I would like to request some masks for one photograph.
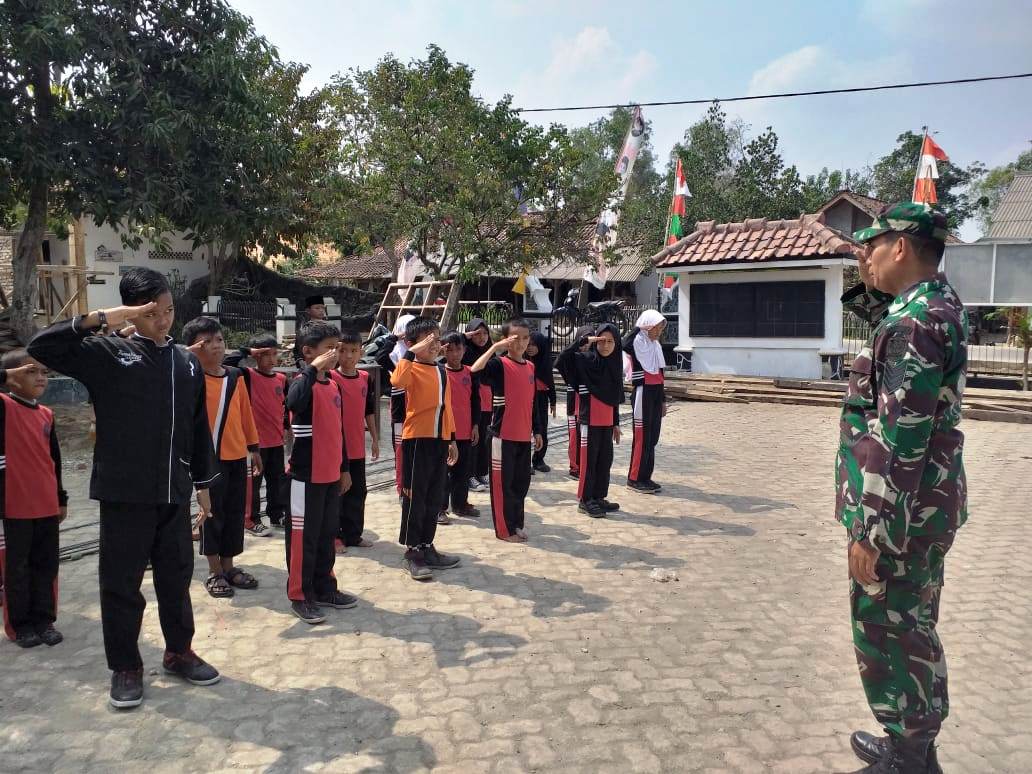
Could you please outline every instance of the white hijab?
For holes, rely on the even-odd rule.
[[[645,371],[652,374],[660,373],[665,364],[665,360],[661,343],[649,338],[648,331],[657,325],[665,321],[665,317],[656,310],[645,310],[638,318],[635,324],[639,331],[633,341],[635,355]]]
[[[405,330],[408,323],[416,317],[412,314],[405,314],[398,318],[393,329],[392,334],[399,338],[390,355],[391,361],[396,365],[404,357],[408,350],[408,346],[405,342],[404,337]]]

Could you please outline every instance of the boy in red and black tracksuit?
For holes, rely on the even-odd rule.
[[[46,389],[47,379],[45,368],[30,357],[23,348],[4,354],[0,371],[0,385],[7,384],[10,394],[0,394],[0,577],[3,581],[3,623],[7,637],[23,648],[58,644],[64,638],[55,628],[57,604],[59,549],[59,524],[67,515],[67,496],[62,487],[60,451],[52,411],[36,402]]]
[[[471,464],[470,491],[482,491],[487,488],[491,465],[489,434],[493,413],[493,399],[490,387],[481,381],[479,385],[479,397],[480,413],[474,416],[478,431],[479,442],[475,446]],[[489,327],[482,318],[473,318],[467,323],[464,335],[466,339],[462,364],[471,366],[487,351],[491,348],[492,341]]]
[[[530,342],[529,324],[520,318],[507,322],[503,329],[504,338],[482,355],[472,367],[473,373],[481,373],[481,381],[491,387],[494,408],[490,433],[492,468],[490,482],[491,503],[496,537],[507,542],[525,542],[527,538],[524,522],[525,499],[530,485],[532,448],[540,449],[543,443],[542,436],[546,429],[540,425],[533,409],[535,390],[535,369],[533,363],[522,358]],[[505,357],[494,357],[494,353],[508,351]]]
[[[219,475],[208,424],[203,371],[197,358],[169,338],[175,308],[166,277],[154,270],[131,266],[120,279],[119,290],[124,305],[94,312],[55,324],[37,334],[27,347],[30,355],[48,367],[79,380],[88,390],[96,416],[96,440],[89,496],[100,501],[100,600],[105,652],[112,673],[110,703],[120,709],[138,706],[143,700],[143,666],[138,640],[146,602],[140,590],[147,564],[151,565],[161,627],[165,641],[164,670],[199,686],[218,682],[220,673],[192,652],[194,624],[189,591],[194,560],[190,521],[191,496],[196,488],[200,521],[208,518],[211,508],[207,487]],[[129,321],[136,330],[127,337],[103,335]]]
[[[407,324],[405,335],[407,350],[391,377],[392,385],[406,390],[406,414],[402,432],[402,464],[403,486],[401,523],[399,542],[406,546],[404,566],[414,580],[429,580],[435,570],[449,569],[459,564],[459,558],[439,553],[434,545],[439,509],[444,496],[448,466],[456,464],[458,454],[451,408],[449,384],[444,365],[436,361],[440,349],[438,324],[432,319],[417,316]]]
[[[293,613],[306,623],[317,624],[325,620],[320,607],[349,608],[358,604],[354,596],[340,592],[333,574],[334,542],[338,529],[340,495],[350,487],[351,481],[345,449],[343,396],[338,385],[328,374],[337,364],[340,332],[334,325],[315,320],[304,326],[298,337],[301,353],[306,364],[289,387],[287,401],[294,442],[289,464],[290,486],[290,516],[288,556],[288,595]]]
[[[555,417],[557,399],[553,373],[553,366],[550,339],[540,332],[533,332],[531,338],[526,357],[535,365],[535,386],[534,409],[537,426],[544,428],[541,447],[532,453],[532,469],[544,473],[550,472],[551,468],[544,462],[548,446],[547,428],[549,412]]]
[[[564,380],[565,385],[568,444],[569,477],[579,481],[580,475],[580,453],[579,388],[577,381],[577,371],[574,359],[560,356],[556,362],[556,368]],[[578,351],[583,352],[588,349],[587,337],[594,332],[594,325],[580,326],[574,334],[574,342],[585,342],[579,346]]]
[[[446,373],[448,378],[450,395],[450,405],[455,425],[455,438],[458,450],[458,459],[455,465],[448,468],[448,476],[439,523],[448,523],[446,514],[450,506],[452,515],[473,518],[479,517],[480,512],[468,502],[469,484],[475,451],[480,442],[477,419],[481,413],[479,379],[463,361],[466,339],[462,334],[452,331],[442,337]]]
[[[579,395],[580,449],[580,473],[578,490],[579,510],[596,519],[619,509],[619,505],[607,500],[613,456],[613,444],[620,441],[619,406],[624,400],[623,377],[623,357],[619,345],[619,330],[611,324],[603,324],[598,327],[596,334],[573,342],[560,356],[563,370],[576,369]],[[587,352],[579,351],[587,343]]]
[[[227,355],[224,364],[240,368],[249,394],[254,421],[258,431],[262,474],[252,479],[251,506],[245,516],[245,529],[255,536],[272,536],[260,519],[261,500],[260,495],[261,482],[264,477],[266,494],[265,513],[272,527],[286,527],[288,485],[285,472],[284,445],[284,432],[286,424],[286,397],[288,382],[286,375],[275,371],[278,355],[278,343],[272,335],[264,334],[252,338],[246,347]],[[238,366],[240,361],[247,357],[254,358],[256,368]]]
[[[367,495],[365,434],[368,430],[371,437],[371,460],[379,459],[378,429],[376,423],[375,393],[368,371],[358,369],[357,365],[362,356],[361,337],[354,331],[344,331],[341,337],[337,367],[330,374],[340,387],[343,396],[346,455],[351,481],[351,487],[341,495],[340,504],[339,529],[336,541],[337,551],[343,554],[347,547],[371,547],[373,543],[363,537],[365,505]]]

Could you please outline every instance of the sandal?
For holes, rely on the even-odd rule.
[[[212,597],[221,598],[232,597],[235,593],[228,583],[225,575],[217,573],[211,573],[205,581],[205,588]]]
[[[234,587],[244,589],[256,589],[260,583],[250,574],[237,567],[233,567],[224,574],[229,584]]]

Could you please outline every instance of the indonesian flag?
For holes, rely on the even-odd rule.
[[[937,196],[934,181],[939,178],[936,161],[948,161],[948,156],[935,142],[930,136],[926,135],[923,142],[922,151],[915,180],[912,200],[916,203],[937,204]]]
[[[677,160],[674,182],[674,191],[670,208],[670,217],[666,245],[672,244],[680,239],[683,235],[683,225],[682,220],[685,214],[686,198],[691,196],[684,177],[681,159]]]

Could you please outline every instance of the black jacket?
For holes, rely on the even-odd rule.
[[[96,440],[90,488],[91,499],[113,502],[156,504],[189,502],[194,488],[206,488],[218,474],[207,415],[203,369],[193,354],[169,340],[163,347],[138,334],[127,338],[94,335],[81,327],[83,317],[58,323],[38,333],[27,347],[31,356],[48,367],[78,380],[88,389],[96,416]]]

